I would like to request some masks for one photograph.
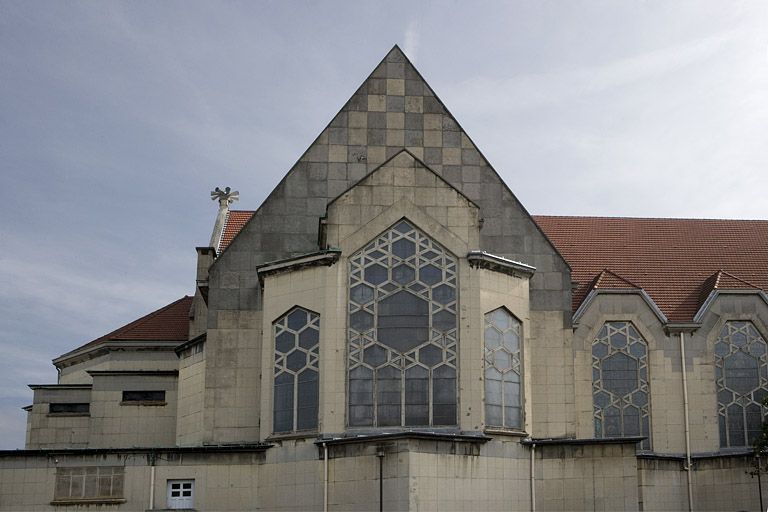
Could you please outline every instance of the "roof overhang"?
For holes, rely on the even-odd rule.
[[[90,389],[92,388],[92,384],[31,384],[27,386],[33,390],[77,390]]]
[[[597,288],[590,291],[573,316],[573,323],[577,324],[580,319],[584,314],[595,299],[600,295],[615,295],[619,294],[628,295],[637,295],[643,299],[662,324],[668,324],[668,319],[649,295],[641,288],[634,289],[618,288]]]
[[[198,344],[203,343],[207,340],[207,333],[205,332],[192,339],[177,346],[174,350],[178,357],[182,352]]]
[[[530,265],[505,258],[501,256],[494,255],[485,251],[475,250],[467,253],[467,258],[472,268],[481,268],[509,275],[520,278],[529,278],[535,273],[536,268]]]
[[[704,301],[694,317],[694,322],[701,323],[704,316],[709,309],[718,297],[723,294],[730,295],[758,295],[768,306],[768,295],[765,291],[758,289],[714,289]]]
[[[98,376],[145,376],[168,377],[174,377],[178,376],[178,370],[90,370],[86,372],[93,377]]]
[[[257,267],[257,273],[261,283],[268,276],[294,271],[308,267],[321,266],[331,266],[339,260],[342,251],[336,249],[328,249],[330,250],[321,251],[266,263]]]
[[[167,341],[110,340],[98,344],[78,351],[68,353],[52,360],[55,367],[65,363],[68,366],[106,354],[115,351],[133,350],[154,351],[172,351],[185,340]]]
[[[668,334],[692,333],[700,328],[702,324],[695,322],[678,322],[674,323],[669,323],[663,327]]]
[[[319,446],[326,445],[330,446],[337,445],[378,442],[413,439],[420,440],[478,443],[485,443],[493,439],[481,432],[470,432],[447,430],[412,429],[400,430],[395,429],[391,431],[377,431],[358,433],[350,433],[339,435],[321,435],[314,443]]]

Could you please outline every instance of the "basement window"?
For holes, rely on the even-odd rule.
[[[124,468],[120,466],[106,466],[102,467],[61,467],[56,469],[56,479],[54,499],[50,504],[54,505],[91,504],[121,503],[125,501],[123,497],[124,491]]]
[[[165,396],[165,390],[156,391],[158,390],[143,390],[141,391],[123,391],[121,405],[166,405]]]
[[[89,415],[90,409],[90,403],[51,403],[49,406],[49,415],[74,416]]]

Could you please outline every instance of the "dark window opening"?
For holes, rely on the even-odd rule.
[[[122,398],[122,402],[165,402],[165,391],[123,391]]]
[[[88,414],[90,410],[90,403],[50,403],[49,406],[49,414]]]

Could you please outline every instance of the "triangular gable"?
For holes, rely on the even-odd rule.
[[[749,282],[721,269],[709,276],[703,283],[699,294],[698,309],[700,310],[702,306],[712,294],[715,290],[761,290],[761,287]]]
[[[605,268],[593,281],[591,288],[596,289],[634,289],[639,290],[641,287],[613,272]]]
[[[216,248],[216,254],[221,254],[229,245],[234,238],[242,229],[249,220],[254,215],[255,211],[239,210],[229,210],[226,217],[224,227],[222,231],[221,237]]]
[[[402,149],[364,177],[336,197],[330,200],[328,204],[329,209],[334,203],[357,186],[363,186],[371,182],[376,174],[383,169],[387,168],[391,164],[397,164],[402,165],[407,162],[407,164],[414,164],[416,168],[422,169],[432,175],[442,183],[464,199],[468,204],[475,208],[480,208],[477,204],[432,169],[426,164],[407,149]]]
[[[715,282],[714,288],[719,289],[751,289],[760,290],[760,287],[723,270],[716,273],[717,278]]]
[[[531,248],[536,246],[536,254],[557,254],[550,270],[537,265],[542,271],[564,271],[569,267],[533,220],[398,46],[394,46],[302,156],[230,244],[214,265],[213,273],[230,252],[248,252],[250,257],[237,258],[239,264],[247,259],[252,266],[269,260],[317,250],[318,218],[324,215],[327,203],[405,148],[457,190],[480,206],[485,223],[481,233],[482,249],[517,260],[534,263]]]

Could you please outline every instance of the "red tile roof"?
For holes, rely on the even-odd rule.
[[[189,328],[189,315],[193,299],[187,295],[174,302],[144,316],[84,345],[61,356],[62,358],[83,350],[90,349],[109,341],[186,342],[188,338]]]
[[[227,215],[219,246],[217,249],[217,254],[221,254],[228,246],[234,238],[251,218],[254,215],[255,211],[236,210],[230,210]]]
[[[757,288],[768,291],[768,221],[741,220],[668,219],[544,216],[534,216],[535,220],[572,267],[572,278],[578,285],[573,296],[573,309],[577,309],[602,272],[606,271],[645,290],[671,322],[690,322],[704,299],[713,288]]]

